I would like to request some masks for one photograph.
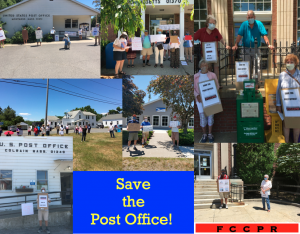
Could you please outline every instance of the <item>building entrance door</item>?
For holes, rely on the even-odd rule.
[[[194,154],[194,167],[195,171],[196,179],[211,179],[212,171],[211,152],[209,151],[199,151]]]
[[[73,197],[72,193],[73,189],[73,174],[71,173],[60,173],[61,185],[61,191],[62,191],[61,195],[62,205],[71,204]]]

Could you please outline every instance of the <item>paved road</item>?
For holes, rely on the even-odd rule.
[[[0,49],[1,57],[6,59],[1,59],[1,67],[0,78],[77,78],[100,78],[100,46],[94,46],[94,40],[87,40],[89,41],[71,42],[71,50],[63,50],[64,45],[63,42],[55,43],[42,43],[42,46],[37,47],[35,43],[24,45],[16,45],[6,46]]]
[[[124,63],[123,71],[128,75],[134,75],[132,76],[139,75],[194,75],[194,59],[193,61],[192,59],[193,63],[188,62],[188,65],[181,65],[181,63],[179,69],[174,69],[170,67],[170,61],[168,60],[164,61],[163,66],[165,67],[161,68],[160,66],[154,68],[155,63],[155,59],[154,54],[150,56],[150,62],[151,66],[142,67],[143,61],[143,60],[139,58],[138,54],[137,57],[134,61],[135,68],[127,68],[128,62],[127,58]],[[107,69],[103,66],[101,69],[101,77],[104,78],[108,78],[112,76],[114,76],[115,72],[114,69]]]
[[[5,230],[1,229],[0,228],[0,233],[3,234],[27,234],[38,233],[39,226],[38,228],[38,226],[34,228],[12,229],[14,230],[3,229]],[[50,233],[53,234],[72,234],[73,232],[73,231],[72,227],[58,226],[49,226]],[[45,227],[43,227],[43,232],[40,233],[42,234],[46,234]]]
[[[262,205],[261,201],[249,201],[245,200],[246,205],[242,207],[241,206],[233,207],[229,207],[229,209],[196,209],[194,212],[194,216],[195,222],[242,222],[246,223],[251,222],[295,222],[300,223],[299,207],[288,205],[281,204],[277,204],[271,201],[271,213],[260,209]]]

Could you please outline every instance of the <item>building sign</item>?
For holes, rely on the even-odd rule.
[[[150,0],[147,0],[146,3],[148,5],[152,5],[152,3],[153,2],[154,5],[165,5],[170,4],[175,5],[179,4],[177,5],[181,4],[182,0],[151,0],[153,1],[151,2]]]
[[[159,25],[159,28],[163,30],[179,30],[180,28],[180,24],[168,24],[166,25]]]
[[[42,20],[46,18],[47,19],[51,17],[51,15],[49,14],[3,14],[2,18],[3,17],[11,18],[11,20]]]
[[[1,137],[0,142],[0,155],[16,155],[23,154],[27,155],[34,154],[52,155],[63,156],[69,156],[73,157],[73,137],[7,137],[5,138]]]
[[[166,108],[157,107],[156,110],[156,112],[166,112]]]

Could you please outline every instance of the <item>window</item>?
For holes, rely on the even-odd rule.
[[[92,119],[94,119],[94,116],[92,116]]]
[[[0,170],[0,191],[3,190],[12,190],[12,170]]]
[[[233,0],[234,10],[234,11],[239,12],[244,11],[242,12],[247,12],[248,10],[259,11],[271,11],[272,7],[271,6],[271,0]]]
[[[65,28],[71,28],[71,19],[66,19],[65,22]]]
[[[79,119],[81,119],[81,115],[79,115]]]
[[[92,126],[94,126],[94,123],[92,123]]]
[[[168,126],[168,116],[162,116],[162,126],[164,127]]]
[[[150,115],[148,118],[148,121],[151,125],[150,120]]]
[[[78,28],[78,20],[72,20],[72,28]]]
[[[119,123],[119,121],[117,121],[117,126]]]
[[[153,126],[159,126],[159,116],[153,116]]]
[[[37,190],[41,190],[42,186],[43,187],[47,190],[48,190],[48,172],[46,171],[37,171]]]
[[[195,0],[194,3],[194,32],[198,31],[197,30],[206,26],[207,11],[207,0]]]
[[[194,127],[194,118],[190,118],[188,125],[190,127]]]
[[[51,122],[51,126],[53,123],[54,122]]]

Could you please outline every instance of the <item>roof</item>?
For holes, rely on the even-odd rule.
[[[118,119],[122,120],[123,116],[122,118],[122,114],[110,114],[112,115],[108,115],[106,116],[101,118],[98,122],[108,121],[114,119]]]
[[[157,99],[152,101],[151,101],[143,105],[144,106],[149,105],[156,102],[161,101],[163,100],[161,99]]]
[[[29,125],[27,123],[21,122],[17,124],[15,125]]]
[[[47,120],[53,121],[57,120],[61,120],[56,116],[47,116]]]
[[[100,12],[95,9],[93,9],[93,8],[86,5],[75,0],[68,0],[71,1],[88,9],[95,12],[95,13],[99,14]],[[3,12],[10,9],[25,3],[30,1],[32,0],[24,0],[16,4],[10,6],[1,10],[0,11],[1,12]]]
[[[73,118],[74,117],[80,112],[85,115],[93,116],[97,116],[96,115],[90,112],[89,112],[78,110],[74,111],[72,111],[68,112],[69,116]],[[65,119],[65,116],[64,117]]]

